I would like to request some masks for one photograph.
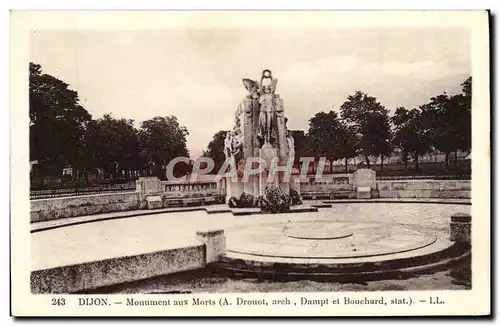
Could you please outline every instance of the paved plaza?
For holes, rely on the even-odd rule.
[[[469,213],[470,205],[448,204],[387,203],[346,203],[339,205],[333,204],[331,208],[321,208],[318,212],[268,215],[268,214],[236,216],[230,213],[209,214],[205,211],[173,212],[123,218],[118,218],[68,226],[31,233],[32,270],[63,266],[85,262],[181,247],[199,243],[195,238],[195,231],[224,228],[229,239],[231,236],[231,229],[247,225],[287,221],[329,221],[339,223],[359,223],[402,224],[415,232],[421,232],[432,237],[448,238],[450,215],[454,213]],[[91,218],[97,220],[99,215]]]

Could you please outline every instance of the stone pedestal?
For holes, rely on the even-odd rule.
[[[357,187],[356,191],[357,199],[370,199],[371,197],[371,191],[370,187]]]
[[[143,209],[146,208],[150,209],[161,208],[163,205],[161,195],[162,197],[163,191],[161,181],[156,177],[140,177],[136,182],[136,190],[139,194],[139,208]],[[155,198],[159,196],[159,200]]]
[[[205,245],[206,249],[206,260],[205,258],[207,264],[211,263],[216,262],[226,253],[226,238],[224,234],[224,230],[218,229],[219,230],[201,231],[197,231],[196,234],[197,239],[201,241]]]
[[[274,179],[270,184],[268,181],[269,173],[271,166],[272,160],[278,157],[278,152],[277,148],[273,148],[270,144],[264,144],[259,151],[259,156],[264,159],[266,168],[264,172],[260,173],[259,178],[259,191],[256,195],[263,196],[266,186],[273,184],[278,186],[279,184],[278,176],[276,172]]]
[[[146,198],[147,204],[147,208],[151,210],[152,209],[158,209],[163,208],[163,204],[162,197],[160,196],[147,196]]]
[[[363,199],[367,199],[371,198],[371,191],[376,189],[376,174],[374,170],[365,168],[362,168],[355,171],[353,175],[353,188],[357,194],[357,198]]]
[[[162,191],[161,181],[156,177],[140,177],[136,182],[136,191],[141,193],[141,195],[157,195],[161,193]]]
[[[471,215],[467,214],[460,213],[456,213],[451,216],[450,225],[450,240],[460,243],[471,243]]]
[[[370,187],[370,189],[376,189],[376,173],[374,170],[366,168],[363,168],[356,170],[353,175],[353,185],[355,190],[359,187]]]

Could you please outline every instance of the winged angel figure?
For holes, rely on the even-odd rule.
[[[277,83],[277,79],[272,79],[272,74],[270,70],[264,70],[262,74],[261,83],[250,79],[243,79],[243,83],[245,87],[249,92],[251,98],[258,100],[260,106],[259,121],[259,127],[257,136],[261,143],[268,143],[273,142],[274,137],[272,131],[275,125],[275,119],[274,115],[275,111],[274,95]]]

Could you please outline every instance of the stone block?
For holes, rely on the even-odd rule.
[[[416,196],[416,191],[414,190],[398,190],[397,193],[397,198],[415,198]]]
[[[156,195],[162,192],[162,185],[160,180],[156,177],[140,177],[136,182],[136,191],[140,193],[142,194],[140,195]]]
[[[30,220],[32,223],[35,222],[39,222],[40,220],[40,211],[31,211],[30,214]]]
[[[471,239],[471,215],[467,214],[460,213],[456,213],[451,216],[450,223],[450,240],[453,241],[463,243],[470,243]]]
[[[354,172],[353,179],[353,185],[355,190],[359,187],[369,187],[372,189],[376,189],[376,174],[374,170],[370,169],[362,168]]]
[[[216,262],[226,253],[226,238],[222,229],[216,229],[218,230],[201,231],[197,231],[196,234],[197,239],[201,241],[205,245],[206,249],[206,260],[205,258],[207,264],[211,263]]]
[[[371,188],[369,187],[357,187],[357,198],[360,199],[370,199],[371,197]]]
[[[163,201],[161,196],[149,196],[146,198],[148,210],[149,209],[158,209],[163,207]]]
[[[394,182],[392,185],[392,189],[397,191],[402,190],[406,190],[408,189],[408,185],[407,182]]]

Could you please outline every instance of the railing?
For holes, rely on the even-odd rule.
[[[186,182],[163,182],[162,185],[165,196],[170,197],[199,197],[210,196],[225,195],[225,189],[220,188],[215,181],[200,181],[192,183]]]
[[[402,180],[471,180],[471,176],[469,175],[419,175],[407,176],[403,175],[397,176],[382,176],[378,175],[377,174],[376,179],[381,181]]]
[[[135,184],[124,184],[120,185],[112,185],[105,187],[96,187],[74,188],[47,189],[41,190],[30,190],[30,200],[37,199],[51,198],[62,197],[74,196],[87,195],[107,193],[122,192],[129,192],[137,190]]]

